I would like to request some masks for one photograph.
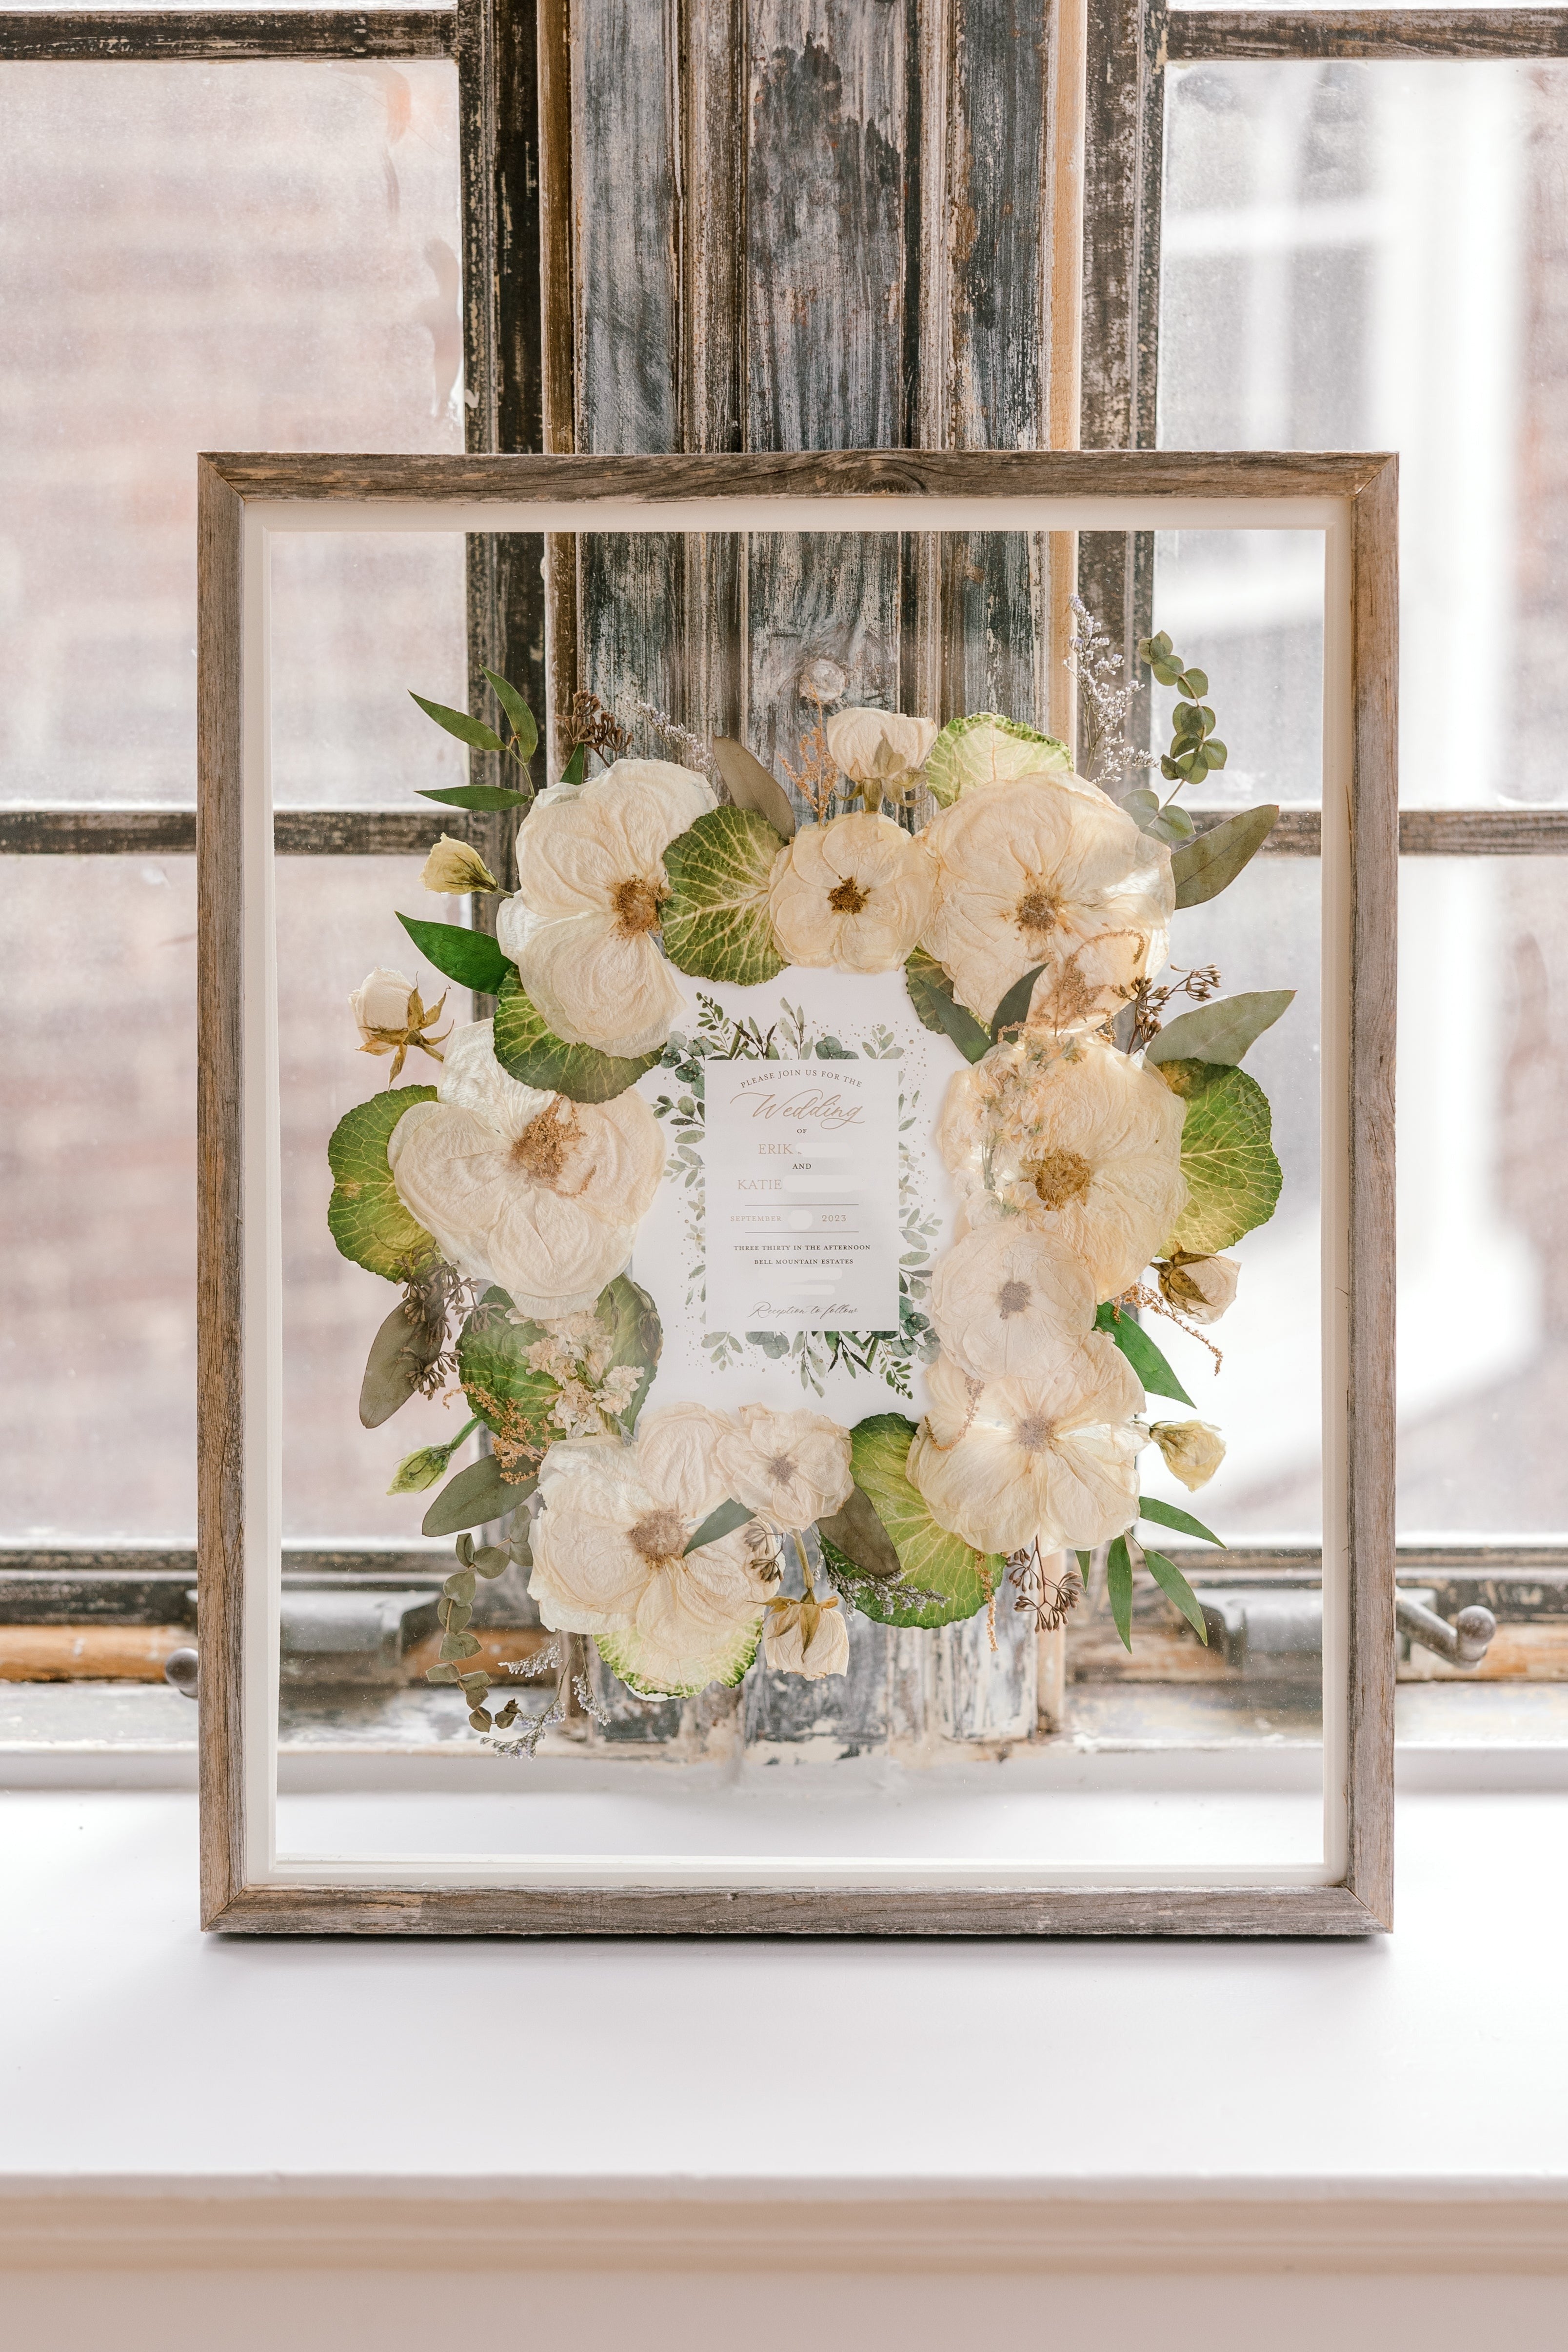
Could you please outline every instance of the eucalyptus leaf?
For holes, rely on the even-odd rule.
[[[1211,736],[1205,743],[1205,753],[1209,767],[1213,770],[1223,769],[1228,762],[1228,747],[1217,738]]]
[[[659,916],[664,943],[672,961],[687,974],[737,985],[757,985],[771,980],[786,968],[787,960],[778,950],[768,911],[768,893],[774,862],[784,844],[776,827],[750,807],[721,806],[705,814],[664,848],[664,864],[671,889]]]
[[[859,1587],[855,1605],[864,1613],[890,1624],[931,1627],[973,1616],[1001,1587],[1006,1563],[998,1557],[985,1558],[939,1526],[906,1475],[907,1457],[916,1425],[897,1413],[872,1415],[852,1432],[852,1461],[855,1483],[871,1503],[894,1550],[905,1582],[922,1591],[945,1595],[943,1601],[900,1602],[895,1585],[880,1593],[875,1580]],[[819,1527],[829,1564],[850,1576],[863,1574],[851,1556],[838,1549],[824,1528]]]
[[[422,1522],[422,1533],[427,1537],[437,1537],[499,1519],[527,1499],[538,1482],[531,1476],[517,1484],[504,1479],[494,1454],[486,1454],[456,1474],[434,1499]]]
[[[498,991],[494,1030],[494,1050],[503,1067],[521,1084],[566,1095],[573,1100],[594,1103],[609,1100],[623,1092],[660,1058],[661,1047],[636,1057],[611,1057],[588,1045],[570,1045],[551,1032],[522,987],[516,967],[509,967]]]
[[[421,795],[435,802],[473,811],[498,811],[528,805],[531,795],[509,788],[478,785],[465,785],[447,788],[420,788]]]
[[[1147,1393],[1166,1396],[1192,1407],[1194,1403],[1145,1328],[1135,1321],[1128,1310],[1119,1312],[1108,1302],[1097,1307],[1096,1325],[1124,1354]]]
[[[444,1633],[437,1656],[441,1662],[454,1661],[477,1654],[482,1647],[476,1637],[465,1632],[457,1631]]]
[[[863,1575],[881,1580],[895,1580],[902,1575],[901,1560],[869,1496],[857,1484],[840,1510],[818,1521],[819,1534],[835,1553],[842,1555]]]
[[[500,703],[514,730],[517,755],[525,761],[531,758],[538,742],[538,729],[531,709],[520,693],[503,677],[486,668],[483,674]]]
[[[1043,775],[1071,769],[1071,757],[1065,744],[1020,722],[993,712],[977,712],[949,721],[937,735],[922,770],[925,784],[939,805],[949,806],[961,793],[979,784],[1013,779],[1027,774]]]
[[[1271,1118],[1267,1096],[1250,1076],[1237,1067],[1183,1058],[1158,1065],[1158,1075],[1187,1103],[1181,1144],[1181,1170],[1188,1187],[1188,1202],[1160,1255],[1181,1251],[1194,1256],[1211,1255],[1226,1249],[1272,1216],[1282,1184],[1281,1170],[1271,1147]]]
[[[477,992],[496,994],[513,967],[490,935],[483,931],[414,918],[400,913],[398,919],[423,956],[446,977]]]
[[[441,1335],[428,1335],[423,1342],[418,1335],[427,1328],[412,1321],[401,1302],[382,1322],[371,1344],[362,1381],[358,1412],[362,1426],[373,1429],[385,1423],[414,1392],[442,1347]]]
[[[990,1026],[993,1039],[999,1040],[1009,1027],[1023,1023],[1027,1019],[1035,985],[1046,967],[1042,964],[1033,968],[1013,983],[1000,1000],[993,1015]]]
[[[500,738],[491,728],[465,714],[420,696],[410,689],[412,698],[426,715],[447,732],[471,747],[483,751],[500,751],[504,747]]]
[[[913,1007],[923,1024],[932,1031],[946,1034],[969,1062],[978,1062],[990,1048],[993,1040],[986,1027],[965,1008],[956,1003],[950,981],[943,967],[924,950],[917,947],[904,965],[906,987]]]
[[[456,1685],[460,1679],[457,1664],[448,1662],[435,1664],[426,1669],[425,1678],[429,1683]]]
[[[1219,1548],[1223,1548],[1222,1540],[1192,1515],[1176,1507],[1152,1497],[1140,1497],[1138,1509],[1140,1518],[1168,1527],[1176,1530],[1192,1535]]]
[[[1294,990],[1245,992],[1201,1005],[1170,1021],[1145,1050],[1145,1063],[1154,1065],[1188,1057],[1214,1065],[1233,1066],[1239,1063],[1255,1040],[1281,1018],[1294,999]]]
[[[328,1208],[328,1227],[340,1254],[386,1279],[403,1282],[434,1261],[439,1254],[434,1237],[413,1217],[397,1194],[387,1156],[388,1140],[404,1112],[417,1103],[434,1100],[435,1090],[428,1086],[390,1089],[355,1107],[340,1120],[328,1144],[328,1158],[335,1186]]]
[[[1117,1633],[1127,1651],[1131,1654],[1132,1566],[1125,1536],[1118,1536],[1110,1545],[1107,1559],[1106,1581],[1107,1596]]]
[[[1201,1607],[1187,1580],[1179,1569],[1168,1558],[1144,1547],[1144,1563],[1155,1581],[1192,1625],[1205,1645],[1208,1643],[1208,1631]]]
[[[1265,842],[1279,815],[1278,804],[1266,804],[1241,812],[1205,832],[1173,856],[1172,867],[1178,909],[1209,901],[1232,883]]]
[[[714,1543],[748,1523],[756,1516],[750,1507],[731,1498],[727,1498],[715,1507],[699,1525],[684,1549],[683,1557]]]
[[[754,812],[785,842],[793,837],[798,824],[795,810],[785,789],[771,773],[744,745],[724,736],[712,738],[714,760],[733,803],[739,809]]]
[[[1184,693],[1198,698],[1205,696],[1208,690],[1208,679],[1205,672],[1196,667],[1187,668],[1182,673],[1181,685]],[[1207,723],[1212,724],[1212,713]]]

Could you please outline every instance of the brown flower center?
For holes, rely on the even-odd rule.
[[[554,1188],[572,1150],[583,1137],[576,1105],[558,1095],[530,1121],[512,1145],[511,1162],[535,1181]]]
[[[766,1465],[768,1475],[776,1484],[782,1485],[792,1479],[796,1474],[796,1465],[790,1457],[781,1454],[768,1460]]]
[[[854,877],[846,877],[829,893],[829,904],[835,912],[841,914],[858,914],[869,902],[869,893],[863,891]]]
[[[1048,934],[1056,927],[1061,902],[1048,892],[1042,883],[1036,883],[1029,888],[1015,908],[1015,919],[1021,929],[1038,934]]]
[[[1050,1444],[1052,1425],[1043,1415],[1034,1414],[1022,1418],[1015,1426],[1015,1443],[1023,1450],[1031,1454],[1040,1452]]]
[[[1048,1151],[1040,1160],[1028,1164],[1024,1171],[1044,1208],[1056,1212],[1074,1201],[1086,1198],[1093,1172],[1090,1162],[1079,1154],[1063,1149]]]
[[[634,937],[652,931],[658,925],[661,894],[653,884],[641,877],[632,877],[619,884],[612,895],[612,902],[622,935]]]
[[[683,1557],[685,1546],[685,1523],[680,1515],[672,1506],[659,1507],[629,1529],[629,1539],[634,1549],[652,1567],[673,1566]]]
[[[1032,1295],[1030,1285],[1022,1281],[1014,1279],[1004,1282],[998,1296],[998,1309],[1002,1318],[1006,1318],[1025,1312]]]

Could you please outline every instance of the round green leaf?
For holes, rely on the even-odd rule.
[[[504,977],[497,997],[494,1028],[494,1049],[504,1068],[521,1084],[559,1093],[578,1101],[598,1103],[618,1097],[658,1060],[661,1048],[636,1057],[611,1057],[590,1046],[567,1044],[549,1030],[522,986],[515,967]]]
[[[755,985],[770,980],[786,968],[786,960],[778,950],[768,911],[768,887],[775,859],[784,845],[776,829],[754,810],[726,804],[706,813],[666,847],[664,860],[672,892],[662,907],[660,919],[664,948],[677,967],[689,974],[735,985]]]
[[[417,1103],[434,1099],[435,1088],[417,1086],[388,1090],[355,1107],[337,1124],[327,1149],[335,1187],[328,1209],[328,1224],[340,1253],[369,1270],[392,1281],[404,1281],[440,1255],[433,1236],[407,1212],[396,1192],[387,1157],[388,1139],[405,1111]]]
[[[641,1668],[644,1639],[635,1628],[594,1636],[602,1663],[637,1695],[646,1697],[690,1697],[711,1686],[734,1687],[741,1681],[757,1654],[761,1636],[761,1611],[755,1622],[742,1620],[721,1646],[716,1643],[703,1669],[697,1669],[692,1678],[669,1682],[650,1680]]]
[[[1019,722],[994,713],[979,712],[950,721],[939,733],[922,771],[926,783],[937,803],[946,807],[976,784],[1071,768],[1071,760],[1064,744]]]
[[[862,1580],[855,1585],[855,1605],[865,1613],[889,1624],[931,1628],[975,1615],[1002,1586],[1006,1562],[998,1556],[985,1558],[937,1525],[921,1496],[909,1481],[904,1469],[916,1425],[898,1413],[871,1415],[852,1432],[852,1462],[855,1483],[871,1500],[897,1553],[906,1583],[946,1597],[943,1601],[910,1605]],[[823,1554],[838,1571],[856,1576],[855,1564],[823,1538]]]
[[[1186,1103],[1180,1163],[1189,1189],[1189,1201],[1160,1255],[1178,1250],[1203,1256],[1222,1251],[1270,1219],[1278,1202],[1283,1177],[1270,1143],[1271,1121],[1268,1098],[1253,1078],[1239,1068],[1192,1059],[1179,1059],[1157,1065],[1159,1075]]]

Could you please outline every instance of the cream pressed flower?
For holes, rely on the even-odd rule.
[[[1159,1286],[1166,1301],[1196,1324],[1206,1325],[1218,1320],[1236,1298],[1240,1269],[1239,1261],[1224,1255],[1196,1256],[1178,1252],[1157,1266]]]
[[[835,1594],[823,1602],[811,1596],[800,1601],[777,1600],[768,1602],[764,1623],[765,1659],[768,1668],[798,1675],[808,1680],[845,1674],[850,1661],[850,1634],[845,1614]]]
[[[517,964],[524,989],[551,1029],[565,1041],[619,1055],[641,1055],[664,1043],[685,1000],[654,938],[668,884],[662,856],[669,842],[716,804],[705,778],[673,762],[622,759],[580,788],[553,793],[532,808],[517,835],[518,889],[498,910],[497,934],[501,950]]]
[[[430,852],[421,874],[421,885],[426,891],[454,895],[498,891],[499,886],[471,845],[443,834]]]
[[[1068,1352],[1093,1328],[1096,1300],[1093,1285],[1082,1264],[1059,1241],[1017,1217],[988,1224],[964,1237],[938,1261],[930,1293],[929,1316],[946,1354],[967,1374],[981,1380],[1030,1375]]]
[[[645,1414],[634,1443],[587,1437],[553,1444],[541,1464],[538,1489],[543,1507],[531,1529],[532,1569],[528,1588],[547,1628],[596,1635],[610,1664],[653,1690],[680,1696],[717,1679],[737,1680],[756,1648],[764,1607],[775,1582],[771,1547],[751,1524],[687,1554],[685,1545],[725,1495],[716,1452],[727,1425],[719,1413],[690,1403]]]
[[[757,1404],[739,1408],[738,1426],[719,1438],[717,1458],[727,1494],[779,1528],[801,1529],[841,1508],[853,1485],[849,1433],[826,1416],[802,1410],[778,1413]]]
[[[392,1131],[387,1156],[399,1196],[459,1271],[474,1279],[498,1284],[528,1317],[558,1318],[589,1307],[629,1260],[638,1223],[652,1204],[662,1174],[664,1147],[659,1124],[641,1097],[629,1091],[599,1107],[574,1103],[560,1096],[527,1087],[509,1077],[494,1057],[491,1022],[459,1029],[448,1045],[436,1101],[413,1104]]]
[[[1169,1471],[1191,1492],[1207,1485],[1223,1464],[1227,1448],[1221,1433],[1213,1425],[1199,1420],[1182,1423],[1162,1423],[1152,1424],[1148,1435],[1159,1450]]]
[[[1188,1196],[1179,1160],[1186,1105],[1155,1075],[1094,1038],[1058,1039],[1031,1033],[991,1049],[979,1064],[952,1078],[937,1128],[936,1143],[977,1225],[1000,1203],[1048,1234],[1084,1265],[1099,1300],[1115,1297],[1135,1281],[1176,1221]]]
[[[360,1051],[376,1055],[393,1055],[388,1084],[395,1084],[411,1046],[438,1062],[444,1059],[441,1048],[451,1032],[432,1034],[444,1006],[446,991],[431,1009],[424,1006],[416,985],[400,973],[377,967],[349,1000],[361,1040]]]
[[[1045,967],[1034,991],[1030,1017],[1060,1031],[1096,1026],[1131,997],[1138,982],[1165,963],[1175,897],[1168,849],[1147,837],[1103,793],[1071,775],[1055,772],[977,786],[932,818],[922,835],[936,865],[936,900],[922,942],[950,974],[958,1001],[988,1024],[1009,988],[1035,966]]]
[[[1010,1553],[1038,1540],[1041,1551],[1091,1548],[1126,1529],[1136,1514],[1136,1456],[1145,1439],[1131,1423],[1144,1392],[1125,1360],[1108,1339],[1093,1333],[1041,1374],[985,1382],[970,1380],[947,1356],[939,1357],[927,1374],[928,1412],[910,1448],[906,1473],[940,1525],[979,1551]]]
[[[774,860],[768,913],[779,948],[795,965],[872,972],[898,969],[905,961],[924,929],[932,906],[933,871],[923,843],[881,814],[853,814],[801,828]]]
[[[826,721],[826,739],[830,755],[841,772],[856,782],[893,783],[922,765],[939,730],[933,720],[862,707],[850,707]]]

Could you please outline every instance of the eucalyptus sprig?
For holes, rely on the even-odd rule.
[[[510,730],[506,738],[484,721],[410,691],[418,707],[444,731],[476,751],[500,754],[512,760],[521,772],[525,789],[471,784],[440,789],[421,789],[421,795],[445,805],[486,812],[526,806],[533,795],[528,768],[538,743],[538,728],[528,706],[520,692],[500,675],[486,669],[483,673],[495,696]]]

